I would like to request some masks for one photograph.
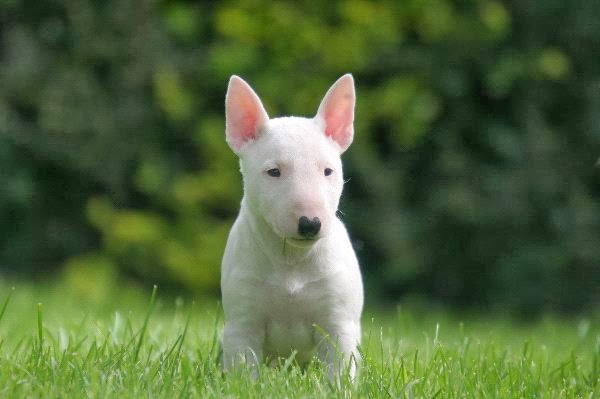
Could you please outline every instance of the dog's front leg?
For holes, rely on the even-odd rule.
[[[339,378],[348,372],[350,379],[353,380],[356,374],[358,362],[360,358],[357,347],[360,342],[360,325],[350,321],[345,323],[336,323],[329,326],[325,329],[317,328],[316,334],[319,341],[317,353],[319,360],[325,363],[330,380],[339,382]]]
[[[265,334],[264,329],[258,327],[253,323],[230,322],[225,323],[223,337],[223,365],[225,370],[229,371],[238,366],[245,365],[252,368],[253,377],[257,377],[259,366],[262,360],[263,353],[262,348],[264,341]]]

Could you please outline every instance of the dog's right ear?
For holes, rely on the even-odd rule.
[[[226,140],[229,145],[236,154],[240,154],[247,143],[256,139],[267,122],[269,118],[258,96],[253,90],[244,80],[234,74],[229,81],[225,104],[226,106]]]

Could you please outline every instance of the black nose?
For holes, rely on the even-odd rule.
[[[303,237],[307,238],[311,238],[315,236],[319,231],[321,227],[321,223],[318,217],[314,217],[311,221],[307,216],[303,216],[299,218],[298,229],[298,233]]]

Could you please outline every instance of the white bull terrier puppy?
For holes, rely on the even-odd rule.
[[[360,321],[363,303],[363,287],[358,263],[345,227],[336,215],[344,182],[340,156],[352,143],[355,96],[353,77],[347,73],[328,90],[314,118],[286,117],[270,119],[257,95],[245,81],[236,76],[231,76],[226,97],[226,140],[234,152],[239,156],[244,185],[244,193],[239,214],[230,233],[223,258],[221,283],[225,321],[223,340],[223,365],[226,371],[242,363],[255,367],[258,362],[292,356],[302,365],[309,362],[315,355],[326,363],[331,378],[348,366],[352,377],[355,372],[361,333]]]

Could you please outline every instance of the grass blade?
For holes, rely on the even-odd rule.
[[[5,313],[9,303],[12,295],[15,289],[16,288],[12,287],[11,290],[7,296],[6,300],[4,302],[2,307],[0,311],[0,321],[1,321]]]
[[[153,290],[151,296],[150,302],[141,331],[139,337],[135,350],[134,361],[137,361],[141,347],[145,334],[149,320],[154,308],[156,301],[157,289],[157,285],[153,285]]]
[[[37,306],[37,313],[38,333],[38,338],[40,346],[40,348],[42,347],[44,339],[43,330],[42,303],[38,303]]]

